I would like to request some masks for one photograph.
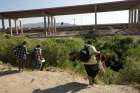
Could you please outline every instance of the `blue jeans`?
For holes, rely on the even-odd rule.
[[[39,67],[39,63],[38,60],[34,59],[32,59],[32,69],[39,69],[40,65]]]

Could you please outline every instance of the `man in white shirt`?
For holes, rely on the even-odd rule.
[[[89,83],[91,85],[93,85],[94,84],[96,75],[97,75],[99,70],[98,63],[95,56],[96,53],[100,53],[100,51],[97,51],[95,47],[95,46],[92,45],[92,41],[88,41],[86,45],[84,46],[88,47],[89,53],[89,54],[91,57],[88,62],[89,63],[84,63],[85,69],[88,75]]]
[[[91,58],[88,63],[88,64],[93,63],[93,64],[97,64],[96,55],[97,54],[99,54],[101,52],[96,50],[98,49],[94,48],[96,47],[92,45],[92,41],[88,41],[86,45],[84,46],[88,47],[89,53],[89,54],[91,57]]]

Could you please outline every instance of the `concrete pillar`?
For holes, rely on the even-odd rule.
[[[17,22],[17,19],[15,19],[15,27],[16,35],[20,34],[18,32]]]
[[[50,16],[48,16],[48,33],[50,36]]]
[[[129,23],[130,21],[129,26],[129,31],[132,32],[136,31],[137,29],[136,23],[137,21],[137,10],[135,9],[130,9],[129,12],[130,10],[130,14]]]
[[[52,15],[51,17],[51,34],[55,33],[54,32],[54,23],[53,19],[54,19]]]
[[[136,7],[137,9],[137,22],[136,27],[138,32],[140,33],[140,2],[139,5],[138,3]]]
[[[137,9],[132,10],[134,11],[134,23],[136,26],[137,18]]]
[[[134,17],[134,13],[132,9],[131,12],[131,24],[135,23],[134,22],[134,19],[133,21]]]
[[[21,34],[23,35],[24,34],[22,26],[22,23],[20,19],[19,21]]]
[[[54,33],[56,33],[56,20],[54,16]]]
[[[129,10],[129,19],[128,17],[129,21],[129,25],[131,22],[131,10]]]
[[[97,31],[97,6],[93,7],[95,8],[95,31]]]
[[[138,10],[138,30],[140,33],[140,7]]]
[[[133,26],[133,9],[130,9],[129,12],[129,18],[128,31],[131,32],[133,28],[132,24]]]
[[[52,36],[52,19],[53,19],[51,15],[50,18],[50,32]]]
[[[2,20],[2,31],[6,30],[5,29],[5,23],[3,18]]]
[[[131,29],[131,22],[132,14],[132,10],[129,9],[129,18],[128,31],[132,30]]]
[[[138,9],[138,24],[140,24],[140,9]]]
[[[136,9],[136,23],[138,23],[138,9]]]
[[[133,10],[129,10],[131,11],[130,22],[132,25],[133,21],[133,16],[132,18],[133,14]]]
[[[134,31],[138,31],[137,26],[137,9],[134,9],[134,24],[133,28],[134,26]]]
[[[9,25],[10,35],[13,36],[12,26],[11,23],[11,19],[7,19],[9,20]]]
[[[137,27],[138,17],[137,9],[135,7],[134,9],[130,9],[129,12],[129,30],[130,32],[134,32],[137,31]]]
[[[44,16],[44,25],[45,37],[47,37],[47,27],[46,16]]]

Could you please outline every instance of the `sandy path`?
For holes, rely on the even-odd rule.
[[[90,87],[86,84],[89,83],[85,80],[79,77],[73,76],[72,75],[67,73],[68,72],[62,72],[38,71],[26,71],[19,73],[16,71],[9,71],[8,74],[6,70],[6,74],[0,73],[0,93],[140,93],[137,89],[129,86],[119,85],[112,85],[108,86],[100,85],[95,85],[94,87]]]

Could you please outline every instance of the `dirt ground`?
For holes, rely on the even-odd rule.
[[[30,71],[18,72],[16,68],[13,68],[15,69],[9,67],[0,65],[0,93],[140,93],[140,89],[138,88],[126,85],[96,85],[92,86],[92,87],[88,85],[88,81],[82,78],[77,76],[73,76],[72,74],[62,71]]]

